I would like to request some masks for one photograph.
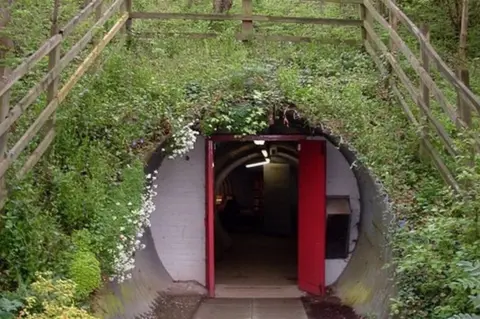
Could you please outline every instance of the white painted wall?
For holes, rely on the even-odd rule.
[[[202,137],[198,137],[195,148],[188,153],[189,159],[179,158],[172,160],[166,158],[159,169],[158,176],[155,182],[157,186],[157,195],[154,199],[156,209],[151,216],[151,231],[156,250],[160,259],[174,281],[187,281],[194,280],[205,286],[205,275],[206,271],[205,256],[205,141]]]
[[[356,178],[347,161],[338,149],[334,145],[327,141],[326,149],[327,153],[327,196],[349,196],[350,200],[350,205],[352,212],[350,230],[350,252],[352,252],[355,246],[355,243],[358,238],[358,224],[360,220],[360,197]],[[333,284],[339,277],[345,268],[351,255],[351,253],[347,259],[332,259],[326,260],[326,284],[329,285]]]

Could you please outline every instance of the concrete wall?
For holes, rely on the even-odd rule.
[[[154,200],[157,209],[151,214],[151,232],[158,256],[174,281],[187,281],[194,280],[205,286],[206,265],[205,260],[205,142],[204,137],[199,137],[193,150],[188,153],[189,161],[185,158],[178,158],[173,160],[165,159],[158,173],[158,177],[155,182],[157,186],[157,195]]]
[[[359,238],[354,252],[350,261],[333,288],[344,303],[354,308],[359,314],[378,319],[389,319],[389,301],[394,293],[394,288],[390,280],[391,276],[390,269],[383,267],[389,262],[391,252],[387,244],[387,238],[388,228],[392,218],[389,208],[388,199],[381,186],[372,175],[370,171],[360,163],[356,163],[356,167],[353,171],[356,177],[360,192],[362,217],[359,229]],[[356,156],[348,147],[342,146],[341,151],[351,165],[356,161]]]
[[[350,200],[351,215],[350,232],[350,253],[354,250],[356,242],[358,238],[358,225],[360,221],[360,197],[358,184],[355,176],[347,160],[344,156],[331,142],[327,141],[326,149],[327,155],[327,196],[348,196]],[[331,285],[337,280],[344,270],[348,263],[351,256],[351,253],[347,259],[326,259],[326,284]]]

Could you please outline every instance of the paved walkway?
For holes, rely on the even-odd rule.
[[[192,319],[308,319],[300,299],[222,299],[218,299],[210,299],[203,302]]]

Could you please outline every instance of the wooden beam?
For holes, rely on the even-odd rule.
[[[26,161],[22,168],[17,172],[16,176],[18,179],[22,179],[39,161],[53,141],[55,136],[55,131],[52,126],[44,138],[37,147],[32,153]]]
[[[128,41],[131,41],[132,39],[132,24],[133,22],[131,17],[132,9],[132,0],[125,0],[126,10],[129,15],[129,17],[125,25],[126,31],[127,31]]]
[[[279,41],[299,43],[304,42],[315,42],[324,44],[341,45],[339,44],[356,45],[360,45],[359,41],[355,39],[347,39],[343,40],[331,38],[318,38],[310,37],[294,36],[286,35],[264,34],[254,34],[253,38],[258,40],[273,41]],[[236,37],[237,39],[241,40],[243,39],[242,34],[237,34]]]
[[[363,23],[365,23],[365,22],[371,25],[373,24],[372,18],[370,13],[366,8],[364,4],[361,4],[359,8],[360,18]],[[368,34],[365,29],[362,23],[361,34],[363,42],[364,41],[369,40],[368,38]]]
[[[242,34],[245,38],[245,40],[247,40],[252,36],[254,32],[253,21],[249,19],[247,20],[242,20]],[[252,0],[242,0],[242,7],[244,16],[251,17],[253,14],[253,9]]]
[[[82,22],[86,20],[98,7],[102,5],[103,1],[104,0],[94,0],[89,3],[73,18],[61,29],[60,28],[60,33],[65,37],[72,33],[77,25]]]
[[[320,38],[306,37],[285,35],[265,34],[254,34],[251,38],[259,40],[270,41],[279,41],[300,43],[303,42],[316,42],[324,44],[341,45],[341,44],[354,45],[361,45],[360,41],[356,39],[346,39],[344,40],[328,38]],[[160,33],[154,32],[143,32],[136,35],[137,38],[141,38],[150,39],[157,37],[186,37],[194,39],[211,39],[216,38],[220,35],[217,33],[209,33],[171,32]],[[242,33],[237,33],[234,37],[238,40],[246,40]]]
[[[348,19],[311,18],[293,17],[256,15],[248,16],[237,14],[233,15],[213,14],[176,13],[146,12],[133,12],[130,16],[134,19],[169,19],[192,20],[226,21],[234,21],[249,20],[263,22],[288,23],[309,24],[334,25],[351,26],[362,26],[362,20]]]
[[[420,77],[420,83],[419,87],[420,95],[419,99],[420,99],[417,103],[425,106],[426,111],[430,112],[430,91],[428,87]],[[430,75],[430,65],[429,58],[424,49],[423,45],[420,42],[420,53],[421,65],[425,70]],[[421,118],[420,122],[424,131],[424,135],[428,136],[429,120],[428,114],[425,118]],[[429,39],[429,29],[428,25],[424,24],[421,29],[422,33]],[[419,151],[421,155],[426,151],[424,148],[424,144],[422,143]]]
[[[480,113],[480,98],[471,91],[456,75],[441,58],[416,25],[407,17],[405,13],[390,0],[382,0],[390,10],[392,10],[397,17],[417,39],[419,41],[424,45],[425,51],[430,57],[432,62],[443,76],[449,82],[465,96],[470,107]]]
[[[22,62],[14,71],[10,73],[6,82],[5,85],[0,88],[0,96],[4,95],[17,81],[31,70],[36,64],[39,61],[52,51],[62,40],[62,35],[55,35],[48,40],[34,53]]]
[[[8,157],[4,161],[0,162],[0,177],[3,176],[13,161],[15,161],[21,153],[36,135],[47,121],[52,114],[56,111],[59,105],[63,101],[74,86],[93,63],[107,45],[123,26],[128,18],[128,13],[125,13],[115,24],[92,51],[79,66],[74,73],[60,90],[55,98],[50,102],[24,134],[8,153]]]
[[[51,36],[58,34],[59,30],[58,19],[60,7],[60,0],[54,0],[54,5],[52,17]],[[60,60],[61,49],[61,45],[57,43],[57,46],[49,53],[49,57],[48,70],[50,71],[54,69]],[[52,101],[57,93],[60,80],[60,73],[53,80],[47,89],[47,105]],[[54,113],[49,121],[49,126],[53,128],[56,118]]]

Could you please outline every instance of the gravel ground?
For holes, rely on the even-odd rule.
[[[199,305],[202,300],[202,296],[196,295],[178,295],[160,294],[156,301],[150,313],[142,316],[137,319],[191,319],[197,309]]]
[[[349,307],[340,304],[338,299],[330,297],[324,298],[306,297],[302,299],[309,319],[362,319],[360,316],[356,315],[354,311]]]

